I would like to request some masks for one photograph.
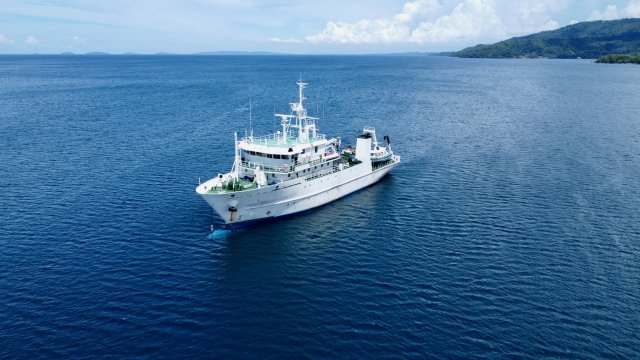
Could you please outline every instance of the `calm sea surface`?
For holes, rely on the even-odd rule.
[[[250,57],[130,56],[0,56],[0,358],[165,357],[198,358],[392,358],[396,357],[501,358],[640,358],[640,66],[597,65],[583,60],[470,60],[441,57],[293,56]],[[248,128],[249,99],[253,104],[253,126],[257,134],[274,129],[273,112],[287,112],[287,103],[295,100],[298,73],[311,84],[307,92],[309,113],[321,115],[320,129],[351,144],[363,126],[375,126],[380,135],[388,134],[403,163],[376,185],[311,212],[216,239],[207,238],[211,226],[222,223],[193,191],[199,180],[230,170],[233,154],[233,131]]]

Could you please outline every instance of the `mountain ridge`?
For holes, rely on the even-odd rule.
[[[573,58],[586,58],[595,59],[608,54],[632,54],[640,52],[640,18],[614,20],[582,22],[566,26],[557,30],[545,31],[520,37],[516,37],[488,45],[481,44],[448,54],[455,57],[472,58],[556,58],[560,59]]]

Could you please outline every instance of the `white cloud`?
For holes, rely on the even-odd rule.
[[[500,29],[502,22],[492,5],[485,1],[479,0],[469,0],[455,6],[451,13],[440,17],[434,21],[426,21],[419,24],[411,33],[410,40],[421,43],[433,43],[463,40],[470,37],[472,38],[485,32],[500,33],[505,32]]]
[[[0,44],[6,44],[10,43],[10,41],[4,34],[0,34]]]
[[[354,22],[328,21],[321,33],[305,37],[306,41],[313,43],[362,44],[385,43],[459,43],[474,42],[479,40],[492,41],[539,31],[556,29],[560,25],[550,17],[555,12],[563,9],[569,4],[570,0],[525,0],[517,2],[511,2],[504,0],[417,0],[404,3],[401,12],[388,19],[364,19]]]
[[[588,20],[611,20],[625,18],[636,18],[640,17],[640,0],[630,0],[628,4],[624,7],[619,9],[617,5],[608,5],[603,11],[593,10]]]
[[[38,39],[34,36],[30,35],[28,35],[25,40],[25,43],[29,45],[36,45],[40,43]]]
[[[322,32],[315,35],[307,36],[306,40],[313,43],[364,43],[368,44],[373,43],[385,43],[407,41],[409,33],[409,27],[397,22],[382,19],[374,20],[364,19],[352,24],[341,22],[337,22],[329,21]]]
[[[86,39],[76,35],[75,34],[72,38],[72,44],[74,45],[78,45],[86,43],[87,40]]]
[[[275,43],[302,43],[302,40],[294,38],[288,38],[284,39],[276,37],[272,37],[274,38],[270,38],[269,41]]]

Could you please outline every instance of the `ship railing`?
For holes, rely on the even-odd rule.
[[[371,158],[373,160],[381,159],[387,157],[388,157],[392,155],[390,152],[386,151],[381,153],[379,154],[381,155],[372,155]]]
[[[241,166],[245,168],[254,169],[259,165],[260,169],[266,172],[288,173],[293,171],[293,167],[288,165],[275,166],[267,165],[262,164],[264,163],[242,161]]]
[[[386,155],[380,156],[371,156],[371,161],[374,162],[384,160],[382,161],[389,159],[389,160],[393,159],[393,154],[389,153],[384,154]]]
[[[210,193],[217,193],[238,192],[252,189],[258,187],[254,182],[241,179],[236,179],[230,178],[225,181],[219,184],[213,186],[207,190]]]
[[[305,181],[308,181],[316,179],[322,177],[333,174],[342,170],[337,166],[333,166],[332,168],[323,171],[317,172],[305,178]]]
[[[285,137],[285,143],[282,142],[282,134],[276,133],[271,133],[266,135],[260,136],[256,136],[244,137],[240,140],[247,142],[247,143],[260,144],[268,146],[273,145],[284,144],[291,145],[297,142],[298,137],[290,133]],[[316,134],[316,137],[309,137],[308,141],[312,142],[320,140],[326,140],[326,134]]]
[[[379,163],[374,165],[372,165],[372,170],[374,171],[391,165],[395,163],[396,162],[396,158],[395,157],[391,157],[390,159]]]
[[[272,142],[281,141],[282,137],[282,134],[274,133],[270,133],[270,134],[259,136],[244,137],[242,140],[251,143],[268,143]],[[292,137],[288,134],[286,138],[287,140]]]
[[[326,163],[339,157],[339,153],[335,153],[325,158],[319,158],[314,160],[301,162],[296,161],[293,165],[288,165],[284,164],[279,166],[265,165],[261,162],[252,162],[242,161],[241,166],[245,168],[254,169],[258,166],[264,171],[266,172],[289,173],[295,171],[295,166],[309,164],[309,166],[313,166]]]
[[[337,159],[339,156],[340,158],[340,154],[336,152],[333,152],[333,153],[326,155],[326,153],[324,157],[320,158],[307,162],[308,163],[312,166],[322,163]]]

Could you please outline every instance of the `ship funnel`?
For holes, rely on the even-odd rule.
[[[365,133],[357,137],[356,150],[356,159],[364,163],[370,163],[371,159],[371,147],[372,141],[370,133]]]

